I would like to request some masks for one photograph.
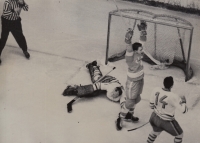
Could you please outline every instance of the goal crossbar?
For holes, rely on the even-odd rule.
[[[153,19],[147,19],[138,17],[130,16],[120,13],[115,13],[119,11],[117,10],[116,10],[111,12],[110,11],[109,15],[117,16],[121,16],[125,18],[140,20],[143,20],[147,22],[159,24],[169,26],[175,27],[182,28],[190,30],[194,29],[193,28],[193,27],[191,23],[185,20],[178,17],[173,16],[173,17],[169,15],[162,15],[156,14],[158,15],[154,14],[152,18]],[[159,17],[162,17],[160,16],[170,17],[175,19],[179,19],[183,21],[185,25],[181,25],[181,26],[176,24],[158,21],[157,21]],[[122,10],[118,10],[122,12],[123,11],[128,9],[120,9]]]

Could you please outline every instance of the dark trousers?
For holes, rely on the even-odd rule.
[[[27,51],[27,45],[26,40],[23,34],[21,22],[21,18],[18,19],[13,21],[5,19],[6,18],[1,17],[2,23],[2,30],[1,34],[0,47],[0,56],[8,38],[9,32],[11,32],[19,46],[23,51]]]

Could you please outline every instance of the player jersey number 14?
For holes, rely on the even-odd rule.
[[[164,95],[160,97],[160,92],[156,92],[155,95],[156,96],[155,101],[155,105],[158,106],[162,106],[163,109],[165,109],[165,106],[169,104],[164,101],[167,97],[168,96]]]

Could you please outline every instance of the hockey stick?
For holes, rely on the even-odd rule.
[[[72,112],[72,105],[75,101],[79,99],[79,97],[77,96],[67,104],[67,108],[69,114],[70,113]]]
[[[73,112],[72,111],[72,104],[76,101],[82,97],[80,97],[76,96],[75,98],[70,101],[67,105],[68,114],[69,113]],[[101,80],[102,79],[117,67],[113,67],[109,72],[100,78],[96,81],[94,81],[96,82],[92,84],[94,84]]]
[[[144,124],[136,128],[134,128],[126,131],[132,131],[140,128],[144,126],[150,122],[148,122]]]

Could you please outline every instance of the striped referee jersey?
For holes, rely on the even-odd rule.
[[[21,9],[23,9],[24,11],[28,11],[28,5],[24,2],[23,6],[22,4],[21,6],[18,2],[18,0],[5,0],[3,8],[3,12],[2,17],[8,20],[16,20],[20,17]],[[20,10],[17,12],[14,11],[15,8],[20,8]]]

